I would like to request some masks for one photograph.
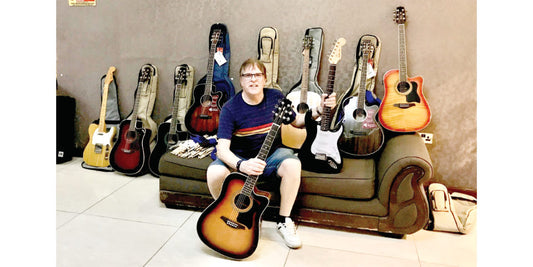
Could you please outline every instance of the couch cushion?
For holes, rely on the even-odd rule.
[[[375,186],[375,163],[373,159],[353,159],[345,158],[342,171],[337,174],[332,174],[318,173],[306,171],[302,171],[302,182],[299,191],[303,193],[317,194],[321,195],[353,199],[369,199],[374,196]]]
[[[353,159],[345,158],[342,171],[337,174],[316,173],[302,170],[302,180],[299,191],[303,193],[351,199],[369,199],[374,196],[375,188],[375,164],[373,159]],[[206,169],[212,161],[209,157],[201,159],[186,159],[178,157],[170,153],[166,153],[161,157],[159,168],[162,176],[181,177],[193,180],[206,181]],[[169,184],[168,190],[173,187]],[[176,190],[183,192],[182,190]]]

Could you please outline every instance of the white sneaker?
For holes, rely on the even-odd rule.
[[[277,226],[278,231],[283,238],[287,246],[294,249],[299,248],[303,245],[299,237],[296,232],[296,228],[294,223],[288,216],[285,220],[285,223],[278,223]]]

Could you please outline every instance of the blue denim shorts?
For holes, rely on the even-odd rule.
[[[295,155],[293,150],[285,147],[280,147],[269,156],[266,160],[266,166],[260,178],[265,178],[278,177],[277,172],[281,164],[285,159],[293,158],[299,160],[299,158]],[[215,165],[221,165],[231,170],[232,169],[228,166],[221,160],[217,158],[217,159],[210,164],[210,166]],[[236,155],[240,158],[246,160],[246,159]]]

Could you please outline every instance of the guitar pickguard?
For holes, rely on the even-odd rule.
[[[337,130],[336,132],[328,131],[324,131],[320,130],[320,125],[317,125],[317,134],[311,146],[311,153],[319,157],[332,158],[337,164],[341,164],[341,157],[339,151],[337,147],[337,142],[342,132],[342,129]]]

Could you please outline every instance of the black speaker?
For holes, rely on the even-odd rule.
[[[57,96],[56,99],[56,164],[57,164],[72,160],[73,155],[74,151],[75,111],[75,99],[71,97],[67,96]]]

